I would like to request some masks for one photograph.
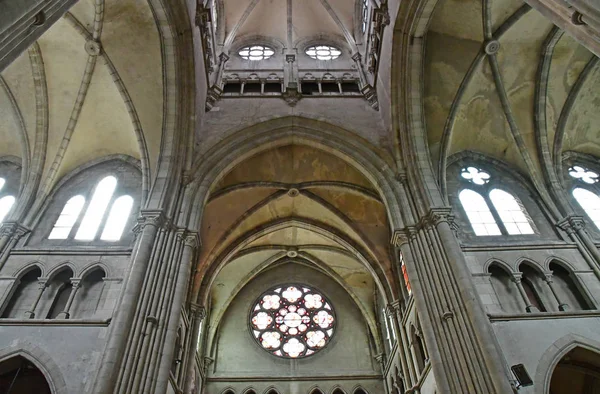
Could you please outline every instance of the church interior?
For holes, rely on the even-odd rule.
[[[598,394],[600,387],[600,3],[591,0],[0,0],[0,394]]]

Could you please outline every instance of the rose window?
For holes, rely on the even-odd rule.
[[[305,285],[284,285],[272,289],[264,293],[255,303],[250,314],[250,325],[253,336],[262,347],[276,356],[290,358],[300,358],[312,355],[327,345],[334,332],[336,320],[334,312],[330,302],[320,293]]]

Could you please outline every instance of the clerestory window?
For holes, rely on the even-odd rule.
[[[243,59],[253,61],[267,60],[274,55],[275,51],[271,48],[267,46],[261,45],[255,45],[251,46],[247,46],[240,49],[238,53]]]
[[[92,241],[97,239],[100,228],[103,227],[99,239],[103,241],[116,241],[120,240],[130,215],[134,201],[130,195],[115,196],[115,191],[117,187],[117,178],[113,176],[107,176],[98,183],[86,208],[86,197],[82,195],[76,195],[68,200],[47,239],[68,239],[76,229],[74,239],[80,241]],[[85,207],[85,211],[81,219],[81,217]]]
[[[7,215],[11,210],[16,200],[14,196],[10,195],[5,195],[0,198],[0,223],[2,223]],[[0,178],[0,197],[6,184],[6,180],[4,178]]]
[[[459,199],[474,232],[478,236],[520,235],[535,234],[532,223],[525,209],[515,196],[501,189],[489,185],[491,178],[489,173],[475,167],[470,166],[462,169],[460,176],[465,186],[459,194]]]
[[[317,45],[308,47],[305,51],[306,54],[313,59],[318,60],[334,60],[338,58],[342,54],[341,50],[333,46],[327,45]]]
[[[574,165],[569,170],[569,174],[573,179],[575,186],[572,191],[572,195],[599,230],[600,228],[600,197],[599,174],[580,165]]]

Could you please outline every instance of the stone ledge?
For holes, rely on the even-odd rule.
[[[582,318],[589,318],[600,317],[600,310],[591,310],[587,311],[579,311],[557,312],[542,312],[530,313],[508,314],[487,314],[491,322],[510,321],[535,320],[561,319]]]
[[[380,380],[384,377],[380,374],[365,374],[363,375],[345,375],[323,376],[304,376],[306,377],[298,376],[264,376],[244,377],[224,376],[210,377],[206,378],[206,382],[246,382],[269,381],[308,381],[353,380]]]
[[[0,321],[0,327],[7,326],[84,326],[107,327],[110,323],[112,319],[105,319],[101,320],[99,319],[18,319],[2,318]]]

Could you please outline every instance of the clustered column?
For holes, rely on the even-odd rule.
[[[441,392],[456,393],[479,393],[486,394],[511,392],[508,374],[500,359],[488,321],[474,289],[471,276],[464,257],[450,225],[450,209],[433,209],[413,227],[408,227],[395,235],[396,246],[400,247],[405,259],[420,316],[424,336],[429,347],[429,355],[436,378],[436,382]]]

